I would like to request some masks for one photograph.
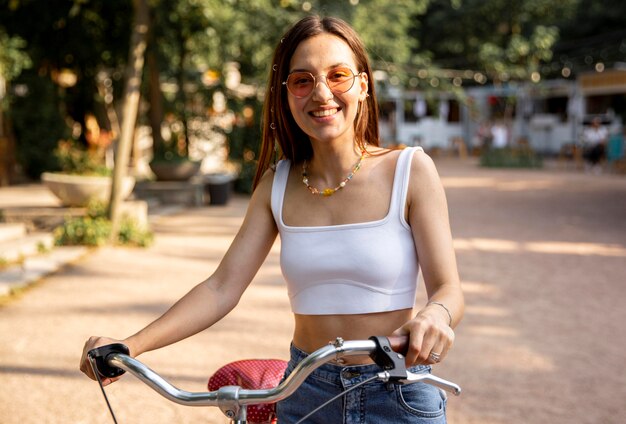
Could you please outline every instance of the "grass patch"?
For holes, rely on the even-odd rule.
[[[543,168],[543,159],[531,149],[527,147],[522,147],[512,148],[508,147],[501,149],[490,149],[483,152],[480,158],[480,165],[484,167],[503,168]]]
[[[81,217],[67,218],[64,223],[54,230],[55,244],[59,246],[75,245],[92,246],[96,247],[104,245],[109,241],[112,228],[111,222],[106,217],[105,208],[102,203],[93,203],[88,206],[86,215]],[[117,243],[124,246],[147,247],[153,242],[153,234],[150,230],[139,225],[133,220],[129,218],[123,218],[120,223],[120,229]]]

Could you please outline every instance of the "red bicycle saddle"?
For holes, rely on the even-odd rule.
[[[283,360],[273,359],[255,359],[251,360],[242,360],[230,363],[220,368],[209,378],[208,385],[208,390],[213,391],[218,389],[223,386],[233,385],[242,387],[244,389],[269,389],[277,386],[281,379],[287,366],[287,362]],[[275,404],[261,404],[257,405],[250,405],[247,409],[247,418],[249,423],[254,424],[267,424],[276,422],[275,411]]]

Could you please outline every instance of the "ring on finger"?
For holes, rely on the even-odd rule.
[[[435,362],[436,363],[440,362],[441,358],[441,354],[439,353],[431,352],[429,356],[431,360]]]

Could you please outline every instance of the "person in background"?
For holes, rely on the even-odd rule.
[[[583,133],[583,157],[588,165],[588,169],[598,172],[600,171],[600,164],[605,159],[606,145],[608,137],[608,131],[602,124],[600,117],[594,117],[590,125]]]
[[[504,149],[508,144],[508,129],[504,122],[499,120],[492,126],[491,131],[492,138],[491,147],[495,149]]]
[[[262,144],[254,190],[242,226],[215,272],[194,288],[162,316],[137,333],[121,341],[129,347],[133,356],[177,342],[213,325],[233,309],[259,269],[279,234],[281,239],[281,269],[287,285],[295,326],[285,378],[304,357],[338,337],[348,340],[365,339],[373,335],[407,335],[410,341],[405,359],[412,372],[429,373],[432,366],[445,360],[454,343],[454,328],[463,317],[464,301],[460,286],[444,191],[433,161],[418,146],[396,151],[379,147],[378,112],[373,76],[364,46],[355,31],[343,21],[336,18],[309,16],[294,24],[279,41],[274,54],[264,108]],[[305,423],[445,423],[446,397],[439,388],[420,383],[401,386],[372,380],[309,417]],[[294,394],[277,405],[278,423],[293,423],[335,395],[382,371],[366,357],[346,357],[315,370]],[[80,370],[94,379],[85,354],[92,348],[120,341],[105,337],[90,337],[84,347]],[[415,305],[420,269],[428,297],[427,304]]]

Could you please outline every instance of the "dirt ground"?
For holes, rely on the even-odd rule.
[[[550,168],[543,170],[492,170],[477,168],[473,162],[445,159],[436,161],[447,192],[460,272],[467,303],[466,317],[458,328],[455,348],[434,373],[462,385],[462,396],[449,398],[448,417],[452,424],[616,424],[626,422],[626,307],[626,177],[587,174]],[[5,424],[56,423],[112,423],[97,384],[80,375],[77,368],[83,342],[92,333],[123,337],[145,325],[214,269],[241,221],[247,199],[238,196],[226,206],[190,209],[170,216],[155,217],[152,224],[157,234],[155,246],[145,250],[101,248],[40,283],[0,309],[0,422]],[[211,329],[178,344],[141,356],[144,362],[182,388],[192,391],[203,390],[209,373],[235,359],[269,357],[286,358],[292,325],[286,293],[278,263],[277,246],[234,312]],[[129,376],[107,390],[120,424],[225,422],[220,412],[174,405]]]

